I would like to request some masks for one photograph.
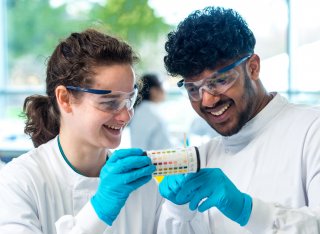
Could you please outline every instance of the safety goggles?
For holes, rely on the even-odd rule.
[[[72,86],[66,86],[67,90],[71,90],[93,94],[89,99],[96,108],[102,111],[107,112],[117,113],[125,107],[129,111],[133,109],[134,103],[136,102],[138,91],[136,84],[133,91],[128,93],[119,91],[105,90],[85,88],[78,87]]]
[[[234,84],[236,80],[239,76],[239,74],[234,68],[238,66],[244,62],[252,56],[250,54],[223,68],[216,71],[208,77],[198,81],[192,82],[185,82],[184,79],[180,80],[177,84],[178,88],[183,88],[184,92],[185,90],[192,101],[200,101],[202,98],[202,94],[204,90],[213,95],[217,95],[225,92]]]

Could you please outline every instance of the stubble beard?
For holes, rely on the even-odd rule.
[[[245,93],[242,95],[241,100],[244,103],[246,103],[244,111],[240,112],[238,115],[238,121],[234,127],[229,130],[225,132],[221,132],[217,129],[212,124],[208,122],[209,125],[217,132],[221,135],[224,136],[231,136],[237,134],[246,124],[251,118],[254,107],[254,104],[255,92],[249,77],[245,69],[244,71],[244,80],[245,82],[244,87]]]

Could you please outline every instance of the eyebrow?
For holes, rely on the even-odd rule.
[[[122,94],[110,93],[111,94],[100,95],[100,98],[117,98],[123,96]],[[127,97],[133,97],[135,93],[133,91],[130,96],[129,94]]]
[[[100,98],[114,98],[122,96],[119,94],[110,93],[111,94],[100,95]]]

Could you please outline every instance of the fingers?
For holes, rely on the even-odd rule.
[[[190,179],[190,177],[189,176],[189,181],[187,177],[186,180],[180,190],[177,194],[177,201],[184,203],[188,202],[192,199],[196,192],[197,194],[199,189],[205,182],[206,185],[206,181],[202,180],[206,178],[200,177],[194,177]]]
[[[157,168],[153,165],[150,165],[145,167],[133,170],[123,174],[120,174],[122,180],[124,184],[128,184],[133,182],[143,177],[148,176],[152,176],[152,174],[156,169]]]
[[[159,190],[161,195],[166,198],[171,197],[172,197],[172,194],[175,194],[178,189],[178,183],[175,179],[175,178],[174,174],[173,176],[165,176],[164,178],[159,185]]]
[[[136,156],[143,155],[143,150],[138,148],[131,148],[129,149],[121,149],[114,151],[108,160],[108,162],[115,162],[120,159],[122,159],[129,156]]]
[[[189,208],[192,210],[198,209],[200,212],[204,212],[206,210],[215,206],[217,206],[217,204],[222,203],[227,201],[225,198],[223,191],[218,191],[220,190],[216,187],[211,187],[203,186],[198,189],[198,190],[194,192],[194,196],[191,199],[189,204]]]
[[[197,207],[196,205],[194,209],[196,209],[198,207],[199,212],[203,212],[215,206],[220,202],[218,201],[224,200],[219,196],[211,196],[209,197],[200,204],[200,205],[199,207],[197,203]]]
[[[184,174],[180,174],[178,175],[174,175],[166,176],[166,180],[165,181],[166,185],[173,193],[177,193],[180,189],[183,184],[185,180],[185,176]]]
[[[180,175],[175,175],[167,176],[163,179],[159,186],[159,190],[161,195],[177,205],[181,205],[187,203],[185,202],[178,202],[176,199],[176,195],[177,193],[180,189],[184,182],[185,175],[183,174],[178,174]]]
[[[177,196],[177,201],[182,202],[190,202],[189,206],[191,210],[195,210],[198,206],[201,201],[206,198],[210,196],[214,193],[216,188],[220,186],[219,182],[220,173],[220,169],[202,169],[197,173],[187,174],[184,185],[178,193]]]
[[[119,159],[115,162],[107,162],[106,166],[108,167],[108,171],[109,171],[116,174],[119,173],[124,173],[137,169],[148,166],[148,165],[152,165],[151,159],[149,157],[145,156],[129,156],[121,159]]]

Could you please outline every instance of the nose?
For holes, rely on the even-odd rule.
[[[115,118],[119,121],[124,123],[128,123],[131,119],[133,116],[134,111],[132,107],[132,109],[130,109],[126,106],[125,106],[120,110],[118,110],[120,111],[116,113],[116,117]]]
[[[207,107],[211,107],[215,105],[220,99],[220,95],[218,94],[214,94],[210,93],[206,90],[202,90],[202,101],[201,99],[202,106]]]

